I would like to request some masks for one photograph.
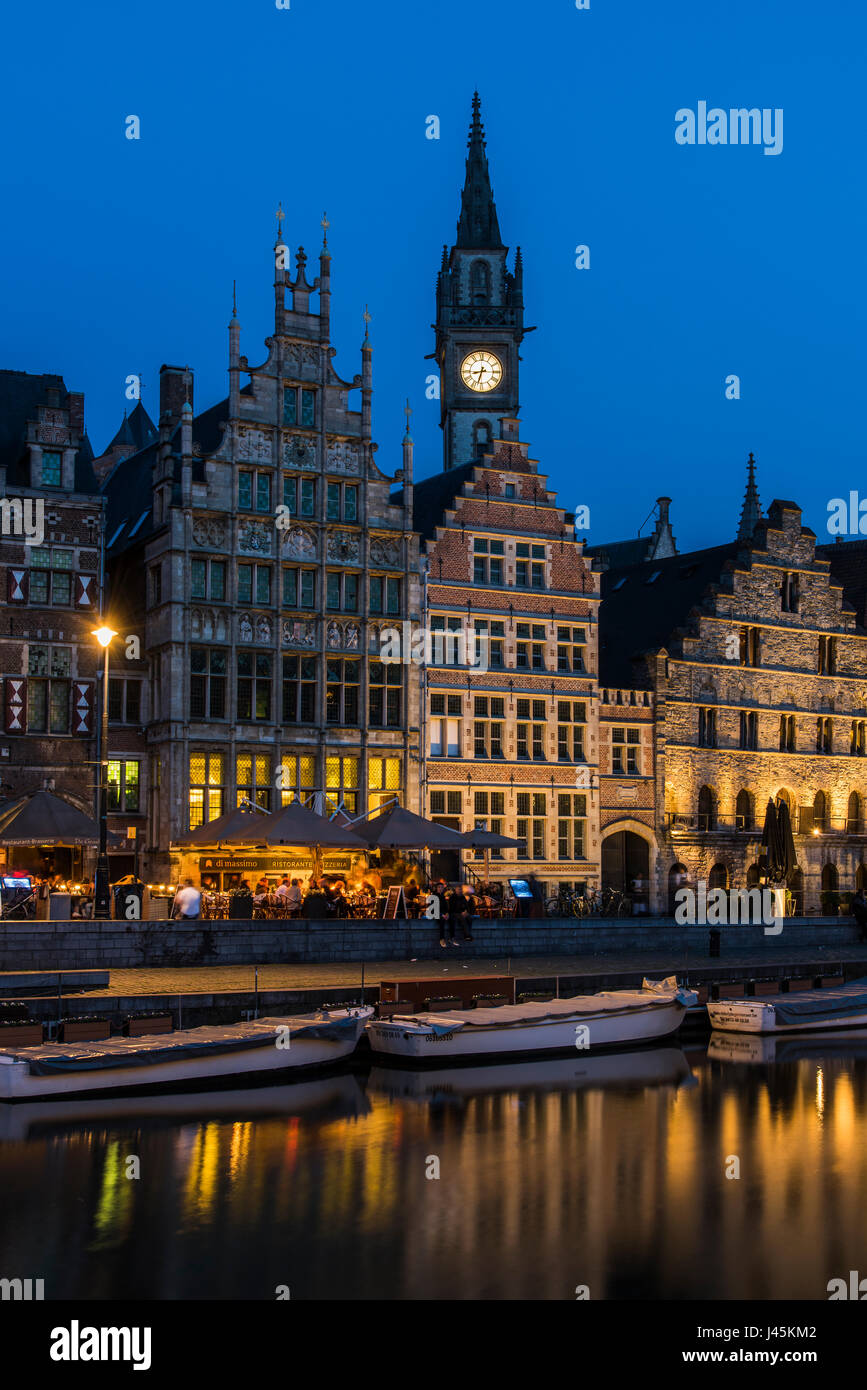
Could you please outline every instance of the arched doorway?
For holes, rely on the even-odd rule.
[[[700,788],[698,799],[698,828],[702,831],[713,831],[716,827],[716,799],[713,789],[705,785]]]
[[[708,892],[712,889],[728,889],[728,871],[726,866],[721,863],[717,863],[711,868],[708,879]]]
[[[862,862],[857,866],[855,881],[856,890],[863,890],[867,889],[867,866]]]
[[[750,792],[744,789],[738,793],[736,801],[736,829],[741,830],[749,830],[753,828],[754,823],[753,804]]]
[[[609,836],[602,841],[601,872],[602,887],[616,889],[634,896],[634,883],[637,878],[643,882],[643,899],[646,903],[649,889],[650,869],[649,842],[632,831],[620,831]]]
[[[748,889],[760,886],[760,870],[757,862],[753,862],[747,869],[746,880],[746,885]]]
[[[822,890],[829,892],[837,892],[839,881],[837,867],[833,864],[829,863],[824,865],[822,869],[821,882]]]
[[[862,815],[863,811],[861,795],[856,791],[852,791],[848,799],[847,812],[847,831],[850,833],[860,833],[862,826]]]
[[[687,886],[688,880],[688,872],[685,865],[679,862],[670,867],[668,878],[668,913],[673,916],[676,908],[676,894],[679,889]]]

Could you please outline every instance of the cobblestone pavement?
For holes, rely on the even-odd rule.
[[[715,964],[734,966],[864,961],[867,974],[867,945],[851,945],[754,949],[742,950],[724,949],[718,963],[696,950],[616,953],[573,956],[476,959],[465,956],[459,947],[445,957],[402,962],[377,962],[364,966],[365,983],[371,986],[390,979],[426,978],[445,973],[470,973],[479,977],[513,974],[519,977],[592,974],[640,971],[660,974]],[[109,988],[88,991],[88,995],[185,994],[244,991],[254,989],[254,966],[241,966],[111,969]],[[358,964],[327,963],[319,965],[259,965],[258,984],[260,990],[319,988],[360,984],[361,968]]]

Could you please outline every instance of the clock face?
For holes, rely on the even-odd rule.
[[[463,361],[461,367],[461,376],[464,383],[471,390],[484,393],[493,390],[500,384],[503,374],[502,364],[494,354],[486,350],[478,350],[469,354]]]

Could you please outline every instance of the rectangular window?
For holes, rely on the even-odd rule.
[[[44,451],[42,455],[42,485],[48,487],[60,487],[62,482],[61,465],[61,453],[56,451]]]
[[[261,472],[257,472],[256,477],[256,510],[265,513],[270,512],[271,508],[271,479],[269,474]]]
[[[311,754],[299,754],[283,753],[281,760],[280,770],[281,802],[283,806],[289,805],[297,794],[304,801],[305,794],[314,789],[318,783],[316,772],[316,757]]]
[[[613,728],[612,733],[612,773],[616,775],[640,775],[639,761],[640,729]]]
[[[271,659],[268,655],[246,651],[239,651],[237,655],[237,717],[239,721],[253,722],[266,721],[270,719],[271,689]]]
[[[194,719],[224,719],[226,711],[226,703],[227,655],[226,650],[192,647],[190,657],[191,668],[190,687],[190,716]]]
[[[246,472],[239,472],[238,479],[238,506],[240,510],[252,510],[253,486],[253,477],[252,473]]]
[[[193,752],[189,759],[189,807],[190,829],[194,829],[206,822],[216,819],[223,814],[224,788],[224,759],[222,754]]]
[[[401,799],[402,782],[401,777],[401,760],[399,756],[390,755],[388,756],[371,756],[368,763],[368,813],[374,812],[386,802]]]
[[[315,583],[316,571],[312,569],[304,569],[286,568],[282,570],[283,592],[282,600],[284,606],[294,608],[299,607],[309,610],[315,607]]]
[[[207,562],[202,559],[191,559],[191,598],[196,599],[204,599],[207,595]]]
[[[329,658],[326,662],[326,723],[333,724],[359,726],[360,659],[355,658]]]
[[[284,655],[282,659],[282,723],[316,723],[317,658],[297,655]]]
[[[315,427],[315,391],[303,389],[301,393],[302,398],[301,417],[301,423],[302,427],[311,428]]]
[[[283,398],[283,424],[289,426],[293,426],[297,424],[297,388],[293,387],[284,387]]]
[[[329,611],[335,611],[358,612],[358,585],[359,577],[357,573],[335,572],[327,572],[326,581],[326,603]]]
[[[240,807],[250,801],[266,810],[271,810],[272,775],[270,754],[259,753],[241,752],[236,755],[236,805]]]
[[[560,860],[577,860],[586,858],[586,796],[579,794],[558,794],[558,856]]]
[[[116,811],[138,812],[140,808],[140,763],[136,760],[109,760],[107,766],[108,800],[108,811]]]
[[[369,665],[369,724],[378,727],[400,727],[401,721],[402,687],[403,681],[402,666],[386,664],[372,660]]]
[[[717,711],[712,708],[701,708],[699,712],[698,745],[704,747],[717,748]]]
[[[326,757],[326,800],[328,808],[332,812],[342,808],[352,816],[358,811],[359,768],[361,762],[357,756],[340,756],[335,755]]]

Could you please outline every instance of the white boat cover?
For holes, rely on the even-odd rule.
[[[678,987],[675,976],[660,982],[645,982],[642,990],[603,991],[594,995],[584,995],[544,1002],[535,1001],[516,1005],[432,1013],[418,1013],[399,1018],[401,1023],[430,1027],[438,1034],[457,1031],[466,1026],[481,1027],[506,1027],[537,1023],[549,1020],[565,1021],[572,1017],[584,1019],[594,1016],[641,1011],[651,1008],[669,1005],[677,1000],[687,1004],[690,998]]]
[[[279,1018],[267,1018],[234,1025],[206,1026],[164,1034],[65,1044],[53,1044],[0,1050],[0,1062],[26,1062],[32,1075],[47,1075],[135,1066],[140,1067],[179,1060],[243,1051],[266,1046],[273,1046],[278,1029],[289,1029],[290,1040],[313,1039],[339,1040],[350,1034],[356,1025],[355,1014],[335,1013],[331,1015],[325,1014]]]

